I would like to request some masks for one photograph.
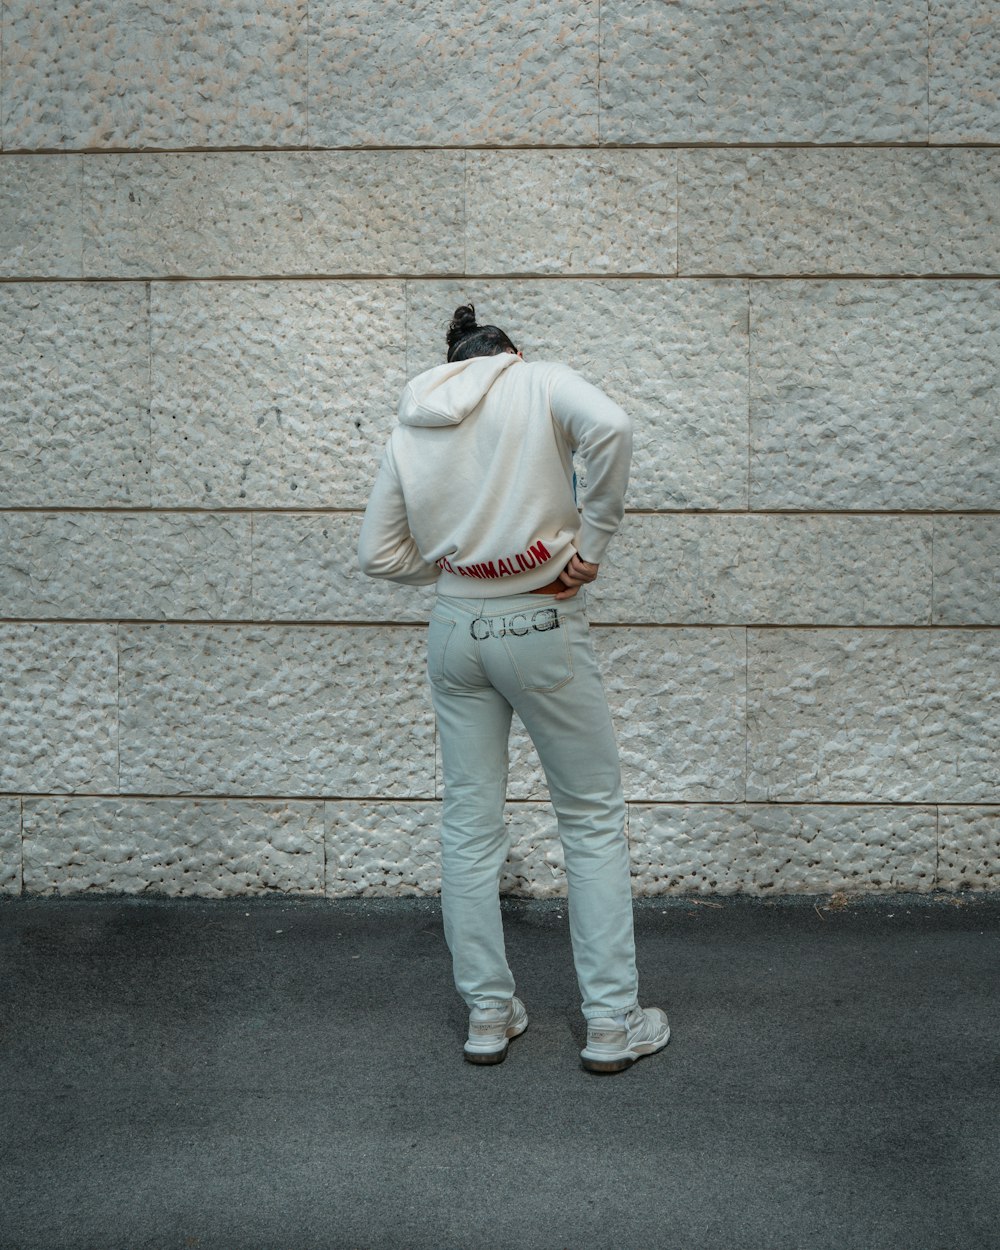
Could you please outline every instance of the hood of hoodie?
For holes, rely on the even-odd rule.
[[[459,424],[479,405],[500,374],[521,359],[511,352],[497,355],[474,357],[464,361],[435,366],[412,379],[402,393],[398,413],[400,423],[409,426],[445,426]]]

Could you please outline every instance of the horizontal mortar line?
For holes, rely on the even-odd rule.
[[[268,516],[273,515],[296,516],[363,516],[365,504],[353,506],[250,506],[220,505],[205,506],[183,505],[69,505],[33,504],[29,505],[0,505],[0,515],[77,515],[104,514],[125,516],[136,515],[239,515]],[[903,517],[966,517],[970,516],[999,517],[999,508],[900,508],[896,509],[759,507],[735,508],[627,508],[625,516],[679,517],[684,516],[720,517],[725,516],[748,517],[760,516]]]
[[[837,508],[748,507],[744,508],[626,508],[624,516],[680,517],[684,516],[715,517],[754,517],[758,516],[797,517],[823,516],[828,517],[882,517],[887,518],[910,517],[953,517],[982,516],[991,517],[1000,516],[1000,509],[990,508],[957,508],[951,509],[915,508],[909,509]],[[355,511],[344,509],[345,513]]]
[[[159,617],[153,618],[120,616],[110,617],[24,617],[0,616],[0,624],[77,625],[83,624],[156,626],[165,625],[180,627],[189,626],[304,628],[350,627],[403,629],[427,625],[426,619],[386,620],[375,618],[360,619],[338,618],[299,618],[294,620],[237,618],[175,618]]]
[[[922,800],[891,800],[869,799],[847,800],[803,799],[747,800],[738,799],[720,800],[625,799],[628,807],[688,807],[749,808],[771,809],[788,807],[879,808],[890,810],[898,808],[952,808],[956,809],[973,808],[991,809],[1000,808],[1000,796],[995,800],[982,800],[966,801],[956,800],[944,801],[932,799]],[[535,802],[548,800],[508,800],[507,803]]]
[[[841,631],[880,631],[891,630],[913,632],[954,631],[958,630],[976,632],[1000,630],[1000,622],[995,624],[975,623],[843,623],[803,622],[694,621],[607,620],[599,617],[595,609],[601,605],[590,606],[591,625],[596,628],[621,629],[637,628],[654,629],[732,629],[798,631],[812,630]]]
[[[625,516],[778,516],[856,516],[893,517],[905,516],[960,517],[972,515],[1000,516],[1000,509],[982,508],[961,508],[947,509],[915,508],[909,509],[839,508],[746,507],[746,508],[626,508]]]
[[[914,272],[872,271],[813,272],[797,271],[766,273],[746,271],[678,271],[676,275],[660,275],[672,277],[676,280],[743,280],[760,282],[771,281],[937,281],[968,281],[973,280],[996,281],[1000,273],[988,271],[965,271],[957,270],[945,272],[926,271]],[[640,276],[643,281],[656,276],[651,274]]]
[[[20,275],[0,277],[0,285],[59,284],[196,283],[363,282],[452,283],[493,282],[618,282],[741,281],[952,281],[998,281],[1000,271],[909,272],[877,271],[810,272],[802,271],[763,273],[746,271],[638,272],[580,272],[546,273],[527,271],[464,274],[453,272],[410,273],[333,271],[304,273],[247,273],[107,275]]]
[[[381,801],[395,803],[424,803],[438,801],[431,798],[411,798],[401,799],[363,796],[358,799],[320,794],[298,795],[259,795],[215,793],[207,792],[178,794],[150,792],[40,792],[0,792],[0,798],[20,798],[24,801],[60,799],[71,801],[83,799],[193,802],[197,801],[284,802],[318,803],[331,801],[348,802]]]
[[[627,152],[632,151],[713,151],[828,150],[849,151],[884,150],[933,151],[937,150],[986,151],[1000,148],[1000,141],[969,141],[895,140],[823,141],[797,140],[718,141],[706,140],[651,140],[553,143],[543,142],[456,144],[290,144],[149,146],[4,147],[0,156],[145,156],[167,154],[251,155],[262,154],[342,152],[356,154],[395,152],[415,154],[443,152],[502,153],[510,151],[543,153],[549,151]]]
[[[332,628],[408,629],[427,626],[426,618],[393,619],[311,618],[282,619],[278,618],[153,618],[120,616],[106,617],[66,617],[0,616],[0,624],[63,625],[122,625],[188,627],[307,629]],[[591,605],[592,627],[609,629],[716,629],[864,631],[952,632],[960,630],[969,632],[1000,631],[1000,623],[860,623],[708,621],[604,620],[597,616]],[[484,596],[470,596],[471,601],[478,602]]]
[[[124,516],[155,515],[243,515],[266,516],[270,515],[363,516],[365,505],[351,507],[306,507],[284,506],[266,507],[217,505],[204,507],[181,505],[177,506],[161,505],[39,505],[0,506],[0,515],[84,515],[103,514]]]
[[[214,793],[100,792],[48,792],[0,791],[0,798],[18,798],[24,801],[59,799],[70,801],[81,799],[95,799],[192,802],[196,801],[285,802],[315,803],[326,802],[351,803],[374,803],[388,805],[423,805],[442,801],[431,796],[413,796],[399,797],[382,794],[349,795],[333,794],[288,795],[278,794],[259,795]],[[625,799],[629,806],[712,807],[758,807],[762,808],[807,807],[856,808],[860,807],[901,808],[945,807],[950,808],[1000,808],[1000,797],[996,800],[853,800],[793,799],[764,800],[716,799]],[[549,798],[541,796],[535,798],[509,798],[504,801],[509,805],[548,804]]]

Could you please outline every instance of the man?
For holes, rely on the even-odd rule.
[[[630,421],[618,405],[563,364],[527,362],[503,330],[477,324],[472,304],[457,309],[448,331],[448,363],[425,371],[408,384],[368,505],[359,542],[360,565],[367,574],[407,584],[437,584],[437,597],[428,629],[428,670],[438,727],[444,778],[442,845],[442,914],[457,988],[471,1011],[464,1058],[478,1064],[499,1063],[528,1022],[505,955],[497,881],[508,850],[503,818],[512,712],[516,711],[536,746],[547,780],[565,856],[574,961],[588,1030],[581,1063],[590,1072],[617,1072],[668,1044],[669,1027],[663,1010],[638,1006],[630,879],[618,752],[579,589],[596,578],[605,550],[623,517],[631,453]],[[581,510],[575,499],[574,451],[585,465],[587,485]]]

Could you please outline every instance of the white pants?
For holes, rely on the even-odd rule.
[[[474,599],[438,596],[428,629],[428,669],[443,761],[442,906],[445,935],[452,956],[456,987],[470,1008],[506,1005],[515,988],[506,958],[497,884],[509,846],[503,819],[512,711],[516,711],[533,741],[544,769],[564,851],[569,891],[570,934],[585,1018],[627,1011],[638,1003],[630,876],[618,753],[603,687],[593,652],[582,593],[560,603],[552,595],[524,594],[502,598]]]

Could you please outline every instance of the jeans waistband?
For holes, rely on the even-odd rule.
[[[472,598],[438,595],[436,603],[447,610],[465,614],[472,618],[485,618],[508,615],[515,612],[533,611],[540,608],[551,607],[566,615],[582,612],[585,606],[584,594],[582,590],[575,596],[566,600],[557,600],[554,595],[546,595],[527,592],[516,595],[498,597]]]

